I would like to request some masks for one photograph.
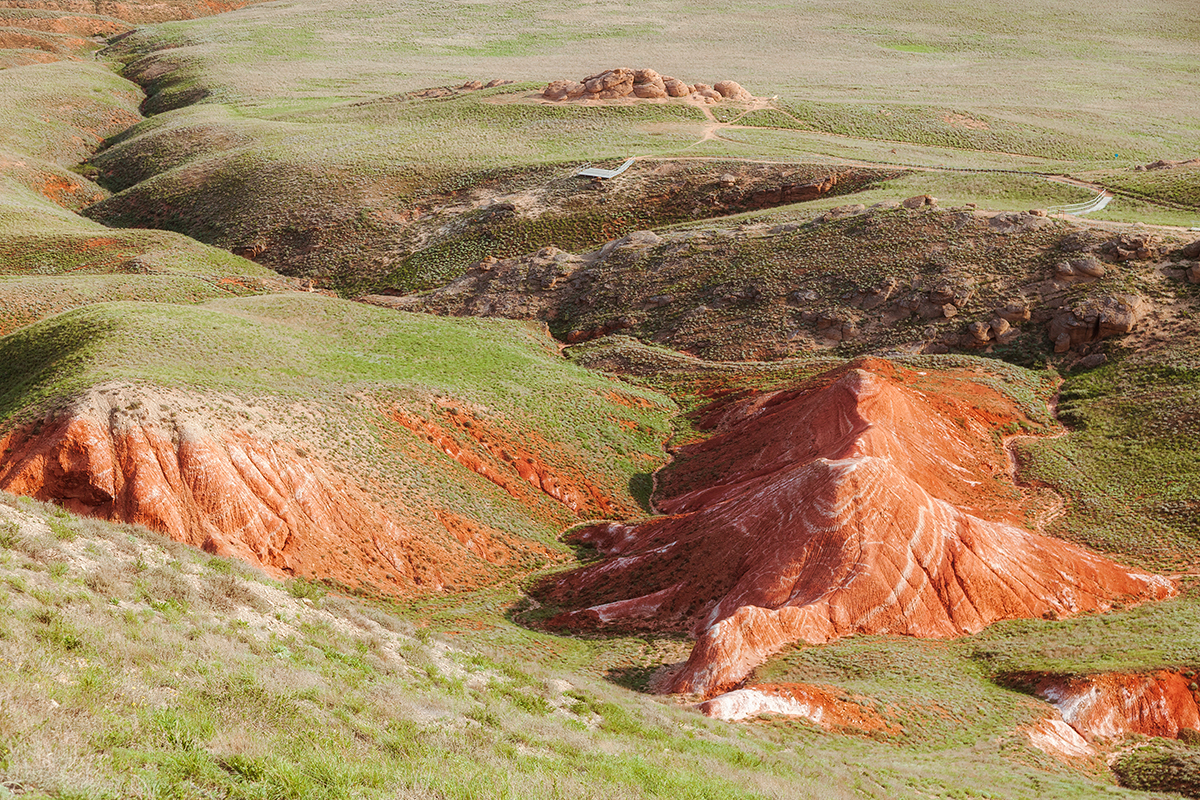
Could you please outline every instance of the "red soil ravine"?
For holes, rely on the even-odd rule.
[[[518,565],[532,555],[550,556],[546,548],[437,508],[386,510],[370,499],[362,489],[298,445],[268,441],[237,431],[195,433],[185,428],[170,429],[161,423],[116,424],[97,414],[75,414],[9,433],[0,439],[0,489],[62,504],[71,511],[110,520],[142,524],[174,539],[214,553],[239,558],[277,577],[329,578],[351,587],[366,585],[391,595],[484,585],[497,577],[492,565]]]
[[[602,492],[581,476],[567,477],[563,472],[548,465],[539,454],[548,452],[553,448],[527,432],[522,442],[493,425],[487,425],[475,416],[453,407],[440,410],[447,412],[441,420],[428,419],[396,409],[389,414],[393,420],[418,436],[433,444],[459,463],[495,484],[517,499],[527,499],[530,487],[549,496],[580,516],[599,517],[611,515],[617,510]]]
[[[1200,730],[1200,712],[1195,672],[1189,676],[1177,671],[1160,670],[1150,673],[1112,673],[1089,676],[1037,676],[1027,679],[1036,694],[1054,705],[1066,723],[1090,741],[1098,738],[1115,739],[1130,734],[1177,738],[1181,729]]]
[[[553,627],[614,627],[685,631],[699,638],[689,659],[665,685],[669,691],[711,696],[737,685],[766,657],[792,642],[824,643],[854,633],[891,633],[946,638],[976,631],[999,619],[1067,615],[1108,608],[1113,600],[1159,599],[1175,593],[1168,580],[1130,570],[1081,549],[1016,527],[1020,494],[1006,478],[1007,456],[991,430],[1023,417],[1003,395],[963,375],[935,395],[912,388],[914,374],[881,361],[861,361],[793,390],[753,396],[725,406],[705,421],[719,431],[706,441],[681,449],[674,464],[660,474],[655,506],[666,515],[633,526],[613,523],[587,528],[577,536],[610,558],[545,583],[534,592],[544,602],[569,608],[546,622]]]

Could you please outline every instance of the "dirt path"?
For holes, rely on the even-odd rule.
[[[1043,482],[1024,480],[1019,477],[1019,464],[1016,452],[1016,443],[1024,440],[1048,441],[1064,437],[1069,431],[1065,428],[1049,436],[1040,436],[1025,434],[1012,434],[1002,437],[1001,443],[1008,457],[1008,473],[1014,485],[1029,490],[1040,489],[1051,496],[1051,504],[1039,513],[1033,522],[1034,529],[1040,534],[1049,535],[1046,530],[1050,524],[1066,513],[1066,503],[1062,495]],[[1057,419],[1058,394],[1056,392],[1047,403],[1051,417]]]

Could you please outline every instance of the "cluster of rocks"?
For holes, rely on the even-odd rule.
[[[1115,262],[1122,262],[1132,260],[1149,260],[1157,257],[1158,241],[1155,237],[1145,234],[1122,234],[1099,245],[1095,251],[1100,254]]]
[[[1200,158],[1179,161],[1171,160],[1160,160],[1144,165],[1135,166],[1133,169],[1138,172],[1165,169],[1172,169],[1185,166],[1200,166]]]
[[[812,201],[829,192],[837,185],[839,178],[838,173],[832,173],[823,178],[815,181],[800,183],[788,183],[775,187],[760,189],[752,193],[743,205],[750,208],[762,208],[785,204]]]
[[[1180,256],[1184,259],[1192,260],[1197,262],[1185,267],[1185,276],[1188,282],[1194,284],[1200,284],[1200,238],[1185,246],[1180,252]]]
[[[753,97],[736,82],[727,80],[718,82],[712,86],[700,83],[690,85],[674,77],[661,75],[652,69],[633,69],[621,67],[611,69],[586,77],[579,81],[559,80],[550,82],[542,92],[544,98],[553,101],[578,100],[604,100],[628,98],[645,99],[690,98],[707,103],[715,103],[724,100],[749,101]]]

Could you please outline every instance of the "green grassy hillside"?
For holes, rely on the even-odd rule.
[[[995,798],[1145,796],[1073,774],[1035,754],[1005,724],[1033,719],[1032,699],[989,683],[976,667],[949,665],[946,658],[905,644],[915,663],[859,652],[859,669],[876,675],[867,688],[909,725],[910,733],[891,740],[830,733],[806,724],[779,722],[737,727],[707,720],[688,708],[638,695],[603,679],[595,667],[649,644],[638,639],[572,640],[519,629],[497,612],[515,597],[510,588],[439,604],[442,609],[378,605],[336,596],[304,583],[277,584],[232,563],[157,538],[143,530],[83,520],[20,498],[0,497],[0,690],[5,698],[0,723],[0,769],[6,794],[29,798],[527,798],[623,798],[962,797],[963,786],[975,786]],[[906,691],[903,709],[893,707],[887,684]],[[469,614],[469,627],[452,628],[446,620]],[[934,688],[931,669],[947,674]]]

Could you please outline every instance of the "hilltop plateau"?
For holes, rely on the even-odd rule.
[[[1053,0],[1035,7],[738,4],[710,10],[659,0],[628,7],[375,0],[277,3],[0,0],[0,798],[735,797],[1200,797],[1200,184],[1196,8],[1182,2],[1137,9]]]

